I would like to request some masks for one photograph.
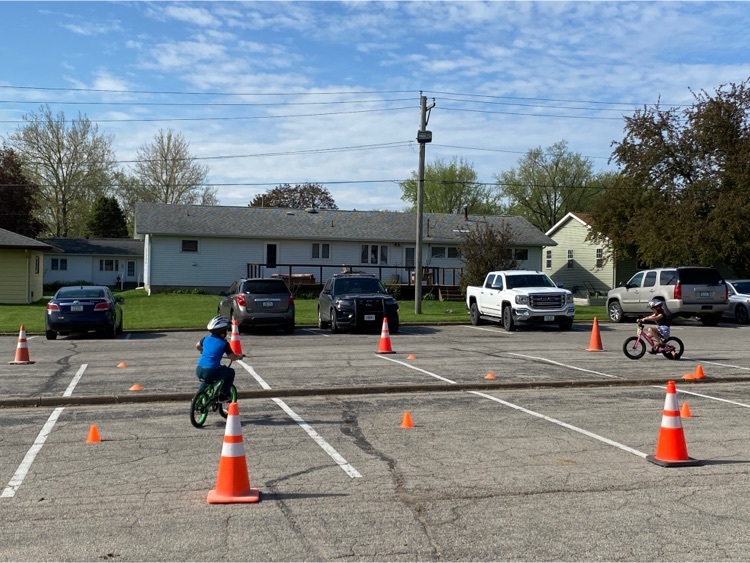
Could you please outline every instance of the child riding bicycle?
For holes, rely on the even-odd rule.
[[[235,370],[230,367],[221,364],[221,360],[225,355],[233,361],[241,360],[245,356],[233,353],[230,344],[226,339],[229,327],[229,322],[225,317],[217,316],[210,320],[207,326],[210,334],[204,337],[196,344],[196,348],[201,354],[196,367],[196,376],[201,381],[199,392],[203,391],[209,384],[219,380],[224,380],[219,398],[220,401],[228,400],[230,391],[235,375]]]
[[[638,319],[639,324],[648,321],[652,321],[656,323],[656,327],[646,327],[647,333],[654,341],[654,346],[648,353],[655,354],[663,352],[663,345],[669,339],[672,316],[663,300],[659,299],[653,299],[649,301],[648,306],[652,311],[652,315]]]

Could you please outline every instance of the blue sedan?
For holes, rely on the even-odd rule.
[[[91,331],[95,331],[108,338],[114,338],[123,331],[123,316],[121,304],[124,300],[120,297],[115,297],[107,286],[69,286],[60,288],[48,303],[46,309],[46,339],[55,340],[58,334],[65,335],[73,333],[83,333]]]

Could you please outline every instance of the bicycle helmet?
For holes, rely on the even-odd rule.
[[[208,330],[213,333],[219,333],[228,329],[229,325],[229,320],[222,316],[217,316],[212,318],[207,325]]]
[[[651,299],[648,303],[648,307],[650,308],[663,307],[664,303],[661,299]]]

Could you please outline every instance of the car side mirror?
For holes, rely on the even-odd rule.
[[[122,303],[124,302],[124,298],[120,296],[116,296],[115,299],[116,302],[118,303]]]

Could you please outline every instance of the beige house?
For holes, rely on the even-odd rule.
[[[56,252],[55,247],[4,229],[0,229],[0,303],[7,304],[30,304],[43,298],[43,274],[44,252]]]
[[[618,260],[607,244],[597,243],[586,240],[592,228],[592,220],[589,214],[569,212],[545,234],[556,242],[557,246],[543,248],[543,271],[557,282],[561,282],[576,295],[580,297],[588,297],[603,296],[611,289],[630,278],[636,271],[636,260]]]

